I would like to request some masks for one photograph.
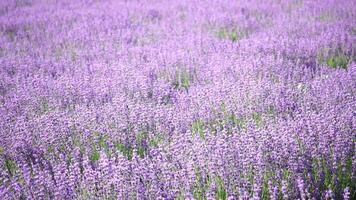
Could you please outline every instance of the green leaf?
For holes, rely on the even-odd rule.
[[[350,59],[348,56],[342,55],[340,56],[333,56],[328,58],[326,63],[327,63],[328,66],[332,68],[338,68],[347,69],[348,64]]]
[[[263,121],[262,120],[262,114],[257,112],[253,112],[252,115],[252,117],[254,121],[257,126],[261,126]]]
[[[237,41],[238,37],[237,33],[238,32],[235,31],[231,32],[230,36],[230,40],[234,41],[233,42]]]
[[[7,170],[9,175],[11,176],[15,175],[17,168],[16,162],[14,160],[7,158],[5,160],[5,167]]]
[[[215,180],[215,182],[217,186],[217,188],[215,196],[216,200],[226,200],[227,198],[227,193],[225,187],[224,181],[218,176],[217,176]]]
[[[99,161],[100,157],[100,154],[98,150],[94,147],[92,152],[90,158],[91,161],[95,162]]]
[[[198,119],[199,120],[194,121],[192,125],[192,130],[194,135],[199,134],[199,136],[203,139],[205,139],[204,128],[204,122],[202,120]]]
[[[131,160],[133,156],[133,147],[132,149],[131,145],[127,145],[127,147],[125,144],[119,143],[115,145],[117,146],[116,147],[120,153],[121,152],[128,160]]]

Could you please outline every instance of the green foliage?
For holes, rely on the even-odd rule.
[[[233,127],[238,127],[240,129],[244,129],[246,124],[246,121],[244,117],[238,117],[233,113],[228,112],[226,108],[224,103],[223,103],[221,108],[224,115],[224,122],[222,126],[227,125],[228,131],[228,133],[231,133],[231,130],[229,130]]]
[[[326,163],[325,159],[323,157],[321,160],[321,167],[324,174],[324,183],[325,189],[330,188],[334,187],[333,186],[333,183],[332,178],[333,180],[333,175],[331,171],[331,169]]]
[[[205,139],[205,135],[204,124],[203,120],[199,119],[195,121],[192,124],[192,131],[194,135],[198,135],[197,134],[199,135],[201,139]]]
[[[235,42],[239,40],[248,36],[248,32],[245,30],[241,28],[235,28],[231,29],[224,27],[219,29],[218,30],[216,34],[219,39],[228,39],[232,41],[233,42]]]
[[[302,139],[297,135],[294,137],[296,137],[296,141],[298,145],[299,149],[299,153],[302,154],[306,153],[305,152],[305,145]]]
[[[100,157],[100,153],[95,146],[94,146],[91,153],[90,158],[90,159],[92,162],[96,162],[99,161]]]
[[[110,157],[111,157],[111,148],[110,150],[107,140],[108,142],[108,139],[106,135],[102,136],[99,138],[98,145],[101,148],[99,149],[103,149],[107,156]]]
[[[152,147],[158,147],[163,141],[164,140],[163,135],[159,134],[155,136],[149,141],[149,146]]]
[[[89,190],[84,187],[81,187],[78,193],[78,197],[80,197],[77,199],[90,199],[90,195],[88,191]]]
[[[192,78],[188,70],[187,70],[183,68],[178,68],[176,71],[175,75],[175,79],[173,84],[175,88],[179,89],[183,89],[188,90],[188,89],[190,86],[191,80]]]
[[[314,158],[311,160],[312,170],[312,174],[311,172],[312,177],[311,181],[314,183],[310,184],[312,188],[310,188],[311,191],[315,190],[320,191],[325,191],[329,189],[336,193],[340,193],[342,191],[347,187],[348,187],[352,195],[355,190],[355,184],[353,183],[353,179],[354,173],[352,167],[352,156],[348,156],[347,160],[339,161],[338,160],[336,169],[333,169],[333,165],[329,162],[331,157],[328,158],[324,156],[320,158]],[[318,188],[313,188],[314,184]],[[305,178],[309,178],[306,175]]]
[[[79,147],[81,153],[84,154],[86,152],[86,148],[85,146],[79,137],[74,137],[73,140],[73,144],[78,147]]]
[[[142,158],[146,155],[147,148],[145,147],[144,142],[147,141],[148,134],[145,132],[139,132],[136,138],[136,143],[137,151],[138,155]]]
[[[263,177],[262,190],[261,199],[267,200],[270,199],[270,193],[268,185],[269,180],[270,182],[271,180],[273,184],[276,184],[276,181],[272,181],[274,176],[275,176],[274,172],[271,170],[269,170],[265,172]]]
[[[222,29],[218,30],[217,35],[219,39],[224,39],[228,37],[228,31],[224,28],[220,28]]]
[[[319,167],[318,160],[315,158],[313,158],[312,161],[312,172],[313,182],[316,183],[319,179]]]
[[[254,185],[255,179],[254,181],[255,176],[253,166],[247,174],[247,181],[249,182],[250,186],[252,186]],[[250,189],[249,193],[251,194],[253,193],[253,189],[254,188],[250,187]]]
[[[137,154],[140,158],[144,158],[146,156],[149,149],[150,148],[158,147],[158,145],[162,143],[164,139],[162,135],[158,134],[150,139],[149,139],[147,131],[141,131],[137,133],[136,137],[135,144],[131,144],[123,142],[119,142],[115,144],[116,150],[123,154],[128,160],[132,160],[134,150],[136,150]]]
[[[268,200],[270,196],[268,185],[268,180],[265,180],[264,178],[262,186],[262,190],[261,199],[266,200]]]
[[[248,186],[247,190],[250,195],[253,194],[253,189],[252,185],[253,187],[255,180],[255,170],[253,166],[254,165],[250,165],[251,166],[246,169],[246,171],[245,169],[241,175],[241,179],[248,183],[249,187]]]
[[[49,101],[45,98],[42,97],[38,99],[37,105],[34,111],[36,115],[41,116],[46,114],[50,112],[53,108],[51,106]]]
[[[252,114],[252,118],[256,125],[260,127],[261,125],[262,127],[263,122],[262,118],[262,114],[258,112],[253,112]]]
[[[232,33],[231,31],[230,37],[229,35],[230,40],[234,42],[238,40],[238,37],[237,32],[233,31]]]
[[[269,105],[266,112],[267,116],[275,118],[273,117],[275,117],[277,113],[276,109],[273,105]]]
[[[196,179],[193,188],[193,193],[194,199],[199,200],[203,200],[207,199],[206,196],[212,181],[209,175],[203,176],[203,174],[200,168],[196,168],[195,171],[196,175]]]
[[[185,199],[183,194],[184,193],[180,192],[179,193],[175,198],[175,200],[184,200]]]
[[[285,180],[289,180],[291,176],[291,174],[290,170],[286,169],[283,169],[282,172],[284,181]]]
[[[228,121],[232,123],[233,126],[237,126],[242,127],[243,124],[243,120],[236,117],[236,115],[232,114],[228,116]]]
[[[349,62],[350,64],[351,57],[345,53],[345,50],[341,47],[339,47],[334,49],[330,49],[324,48],[319,50],[317,56],[317,62],[320,64],[324,64],[334,69],[347,69]]]
[[[224,127],[224,123],[225,123],[222,119],[218,118],[213,119],[209,120],[206,124],[208,130],[215,136],[217,135],[218,131],[223,129]]]
[[[326,62],[329,67],[334,68],[338,68],[347,69],[348,64],[350,59],[348,56],[344,55],[335,55],[337,56],[332,56],[328,58]]]
[[[17,168],[16,162],[13,160],[9,158],[5,158],[5,160],[4,164],[7,171],[10,176],[11,176],[15,175]]]
[[[226,200],[227,198],[227,191],[226,191],[224,182],[218,175],[215,179],[215,183],[217,188],[216,190],[215,197],[216,200]]]
[[[347,187],[348,187],[352,190],[350,191],[355,191],[356,187],[356,186],[352,181],[353,174],[352,161],[352,157],[351,157],[347,159],[345,163],[341,163],[341,161],[338,166],[338,181],[340,182],[343,189]]]
[[[131,145],[126,145],[121,143],[117,143],[116,146],[117,150],[123,154],[128,160],[132,160],[133,154],[133,149]]]
[[[226,129],[228,134],[233,134],[233,132],[232,128],[237,127],[240,129],[240,130],[245,128],[246,122],[245,117],[239,117],[232,112],[228,111],[224,102],[221,105],[221,110],[219,110],[217,114],[218,116],[217,118],[210,120],[208,124],[211,131],[216,134],[219,128],[219,130],[221,130]],[[219,116],[220,114],[221,111],[223,115],[223,117]]]
[[[57,152],[56,153],[56,149],[54,145],[50,144],[47,146],[47,151],[45,153],[46,159],[55,158],[55,159],[59,159],[59,156]]]

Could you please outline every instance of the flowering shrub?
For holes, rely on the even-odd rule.
[[[233,1],[151,1],[3,0],[0,7],[0,199],[269,199],[356,199],[355,115],[356,109],[356,55],[355,51],[356,5],[353,0],[303,0],[281,1],[271,0]]]

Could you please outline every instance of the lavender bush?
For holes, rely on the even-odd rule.
[[[305,0],[199,1],[183,0],[179,1],[53,0],[2,0],[0,7],[0,199],[216,199],[220,200],[251,199],[356,199],[356,130],[356,2],[351,0]]]

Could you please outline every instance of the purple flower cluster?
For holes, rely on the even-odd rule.
[[[125,1],[107,0],[103,1],[65,0],[1,0],[0,5],[0,199],[216,199],[220,200],[251,199],[356,199],[356,45],[356,2],[351,0],[296,0],[206,1],[187,0],[175,1],[145,0]]]

